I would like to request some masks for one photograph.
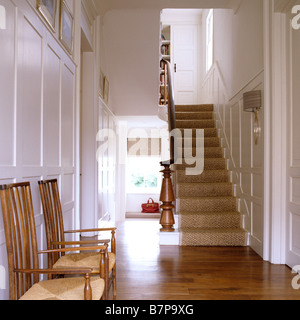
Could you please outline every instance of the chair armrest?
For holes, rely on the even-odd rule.
[[[38,254],[56,253],[59,252],[66,252],[83,251],[93,251],[98,250],[103,251],[101,250],[107,251],[107,245],[102,245],[104,246],[100,246],[82,247],[64,248],[55,249],[45,250],[39,251]]]
[[[74,233],[81,233],[96,232],[100,232],[111,231],[111,251],[114,253],[116,253],[116,241],[115,234],[117,229],[116,227],[112,227],[110,228],[103,228],[87,229],[73,230],[65,231],[63,232],[67,234]]]
[[[92,270],[91,268],[65,268],[63,269],[14,269],[14,272],[19,273],[28,273],[47,274],[66,274],[70,275],[75,274],[73,275],[82,274],[89,274],[93,271]]]
[[[78,245],[85,244],[83,245],[91,244],[95,244],[100,243],[107,244],[111,241],[108,239],[105,239],[101,240],[94,240],[78,241],[72,241],[56,242],[51,242],[52,245]]]
[[[90,229],[86,229],[74,230],[64,231],[64,233],[84,233],[93,232],[110,231],[115,231],[118,229],[114,227],[112,228],[102,228]]]

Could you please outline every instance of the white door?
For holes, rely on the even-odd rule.
[[[300,93],[299,89],[300,71],[300,30],[292,30],[294,29],[290,30],[289,29],[291,42],[289,47],[290,53],[290,64],[289,69],[290,73],[291,85],[290,103],[288,103],[288,109],[287,126],[288,130],[287,139],[288,150],[287,155],[287,228],[286,264],[292,268],[295,266],[300,265],[300,142],[300,129],[299,125],[300,113]]]
[[[198,64],[197,60],[198,54],[198,25],[174,25],[172,28],[172,62],[174,69],[174,88],[175,104],[180,105],[184,105],[197,104],[198,96]]]

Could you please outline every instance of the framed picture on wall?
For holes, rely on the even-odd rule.
[[[51,28],[52,28],[53,31],[55,31],[55,22],[56,18],[57,6],[58,0],[37,0],[36,4],[37,8],[37,9]]]
[[[68,53],[72,53],[73,47],[73,34],[74,26],[73,17],[65,1],[61,1],[60,16],[60,39],[65,48],[70,52]]]
[[[104,82],[104,100],[107,104],[108,103],[109,97],[109,82],[107,78],[108,77],[105,77]]]

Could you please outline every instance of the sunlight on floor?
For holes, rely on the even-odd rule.
[[[156,259],[160,253],[159,240],[159,230],[161,226],[159,225],[159,221],[155,219],[127,219],[125,222],[125,232],[124,236],[126,240],[127,253],[130,258],[129,260],[135,263],[140,260],[156,261]]]

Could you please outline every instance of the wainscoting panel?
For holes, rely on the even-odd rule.
[[[203,82],[202,93],[205,103],[214,103],[215,109],[215,116],[221,136],[224,142],[225,154],[229,162],[229,168],[232,173],[232,181],[236,186],[236,193],[239,200],[239,207],[244,219],[243,226],[249,233],[249,244],[258,254],[263,255],[263,226],[264,219],[263,208],[264,190],[263,186],[264,182],[263,173],[264,154],[263,125],[263,113],[261,110],[259,114],[262,130],[262,135],[257,145],[255,145],[253,132],[254,122],[254,113],[243,112],[243,94],[248,91],[257,90],[263,90],[264,75],[263,71],[259,73],[239,90],[234,96],[229,97],[227,89],[217,62],[213,66]]]
[[[74,180],[76,166],[75,157],[75,82],[76,66],[56,38],[57,34],[51,34],[48,28],[31,5],[33,1],[15,0],[2,0],[1,4],[6,8],[6,29],[0,30],[0,45],[1,51],[0,70],[0,94],[1,98],[0,109],[0,184],[7,184],[16,182],[29,181],[31,185],[37,232],[39,249],[46,249],[43,214],[38,185],[40,179],[58,178],[61,193],[63,213],[67,228],[74,229],[76,217]],[[0,299],[8,299],[7,257],[3,225],[2,212],[0,207],[0,266],[4,267],[6,271],[5,288],[0,288]],[[46,257],[40,257],[42,267],[46,265]]]
[[[60,147],[61,133],[60,128],[61,124],[60,113],[60,74],[61,60],[54,50],[50,46],[46,46],[45,58],[45,62],[44,69],[45,67],[44,86],[44,111],[45,119],[48,119],[45,123],[45,142],[47,146],[47,150],[45,156],[44,162],[49,166],[54,167],[60,167]]]
[[[15,162],[15,97],[14,93],[15,73],[13,72],[15,64],[15,43],[14,38],[15,28],[14,19],[6,19],[6,30],[0,30],[0,47],[2,51],[4,47],[7,54],[1,55],[0,64],[1,74],[6,77],[0,76],[0,94],[1,98],[0,109],[0,150],[6,150],[6,152],[0,152],[0,166],[14,166]],[[5,0],[4,3],[6,10],[7,16],[14,16],[14,12],[15,8],[11,1]]]

